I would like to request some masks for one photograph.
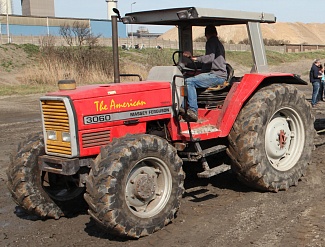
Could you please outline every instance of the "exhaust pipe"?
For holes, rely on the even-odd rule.
[[[111,16],[112,26],[112,41],[113,55],[114,73],[114,83],[120,83],[120,77],[119,64],[119,60],[118,41],[118,28],[117,24],[118,16],[113,15]]]

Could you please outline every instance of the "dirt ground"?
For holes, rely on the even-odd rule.
[[[261,193],[246,187],[239,182],[231,172],[224,173],[209,179],[198,179],[190,173],[185,182],[185,191],[180,209],[174,222],[150,236],[137,240],[122,240],[100,230],[85,212],[72,218],[62,218],[58,220],[38,220],[34,217],[26,215],[12,200],[6,186],[7,178],[5,172],[9,162],[10,155],[20,142],[29,134],[38,132],[41,128],[41,123],[38,98],[42,95],[30,95],[28,96],[11,96],[0,98],[0,204],[0,246],[130,246],[134,247],[147,246],[203,246],[273,246],[284,246],[288,247],[305,246],[325,246],[325,173],[325,162],[324,158],[325,145],[318,146],[313,152],[313,163],[309,166],[306,176],[302,178],[298,185],[286,191],[275,193]],[[325,110],[325,102],[322,102],[314,111],[318,122],[322,122]],[[310,85],[300,87],[305,93],[310,100]],[[318,143],[323,141],[321,135],[318,139]]]

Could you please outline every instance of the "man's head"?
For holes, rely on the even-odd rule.
[[[216,27],[212,25],[207,25],[205,29],[205,36],[208,37],[215,35],[215,36],[219,35],[217,33]]]
[[[316,59],[315,58],[314,63],[316,66],[320,66],[321,64],[321,63],[320,59]]]

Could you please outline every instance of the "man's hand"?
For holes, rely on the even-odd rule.
[[[192,57],[192,55],[190,51],[184,51],[183,54],[183,56],[190,58]]]
[[[188,58],[194,61],[198,60],[197,59],[196,57],[193,57],[190,51],[184,51],[183,54],[183,56]]]

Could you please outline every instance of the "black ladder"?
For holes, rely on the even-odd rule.
[[[231,169],[231,165],[223,164],[213,168],[210,168],[206,159],[209,156],[226,150],[227,147],[224,145],[219,145],[203,150],[202,149],[199,143],[200,142],[195,142],[195,148],[197,152],[201,157],[202,167],[204,170],[203,172],[196,174],[201,178],[209,178],[229,170]]]

